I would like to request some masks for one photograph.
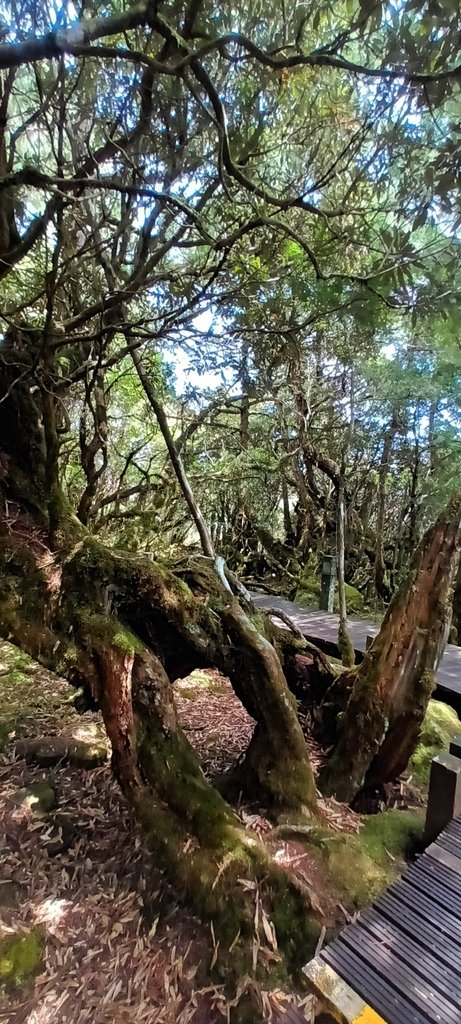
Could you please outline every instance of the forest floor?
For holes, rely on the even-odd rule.
[[[161,873],[155,870],[113,778],[98,713],[77,714],[68,683],[40,667],[7,642],[0,644],[0,1024],[173,1024],[219,1024],[230,1019],[231,1006],[223,988],[213,980],[214,943],[212,933],[180,905]],[[368,837],[368,853],[363,850],[362,837],[367,829],[359,816],[333,801],[323,803],[323,818],[332,840],[326,850],[313,850],[293,828],[274,828],[263,808],[240,803],[236,809],[246,826],[260,836],[278,863],[299,875],[308,886],[328,933],[339,928],[364,898],[357,886],[367,858],[369,899],[401,868],[401,825],[397,842],[393,825],[383,843],[376,845],[376,828]],[[180,720],[199,756],[205,773],[214,780],[233,765],[247,746],[254,725],[233,693],[228,681],[214,671],[197,671],[174,686]],[[303,1007],[309,1020],[309,997],[259,992],[267,1021],[274,1020],[290,1000]],[[342,885],[344,862],[348,850],[350,867],[347,884]],[[319,762],[322,752],[313,750],[313,760]]]

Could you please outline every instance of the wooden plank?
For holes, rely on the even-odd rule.
[[[454,841],[459,845],[461,852],[461,836],[458,823],[456,819],[452,819],[448,824],[441,835],[450,837]],[[459,762],[459,757],[455,759]],[[454,755],[448,755],[451,757]]]
[[[341,939],[356,940],[359,950],[365,936],[369,933],[371,943],[387,950],[393,960],[406,965],[416,975],[423,979],[449,1002],[454,1002],[455,1006],[461,1005],[461,976],[451,969],[443,960],[443,945],[440,940],[435,950],[429,951],[421,947],[418,941],[404,933],[395,925],[382,918],[373,908],[368,914],[361,915],[358,924],[350,925],[341,935]],[[459,1012],[456,1008],[456,1014],[459,1019]]]
[[[461,845],[461,823],[454,819],[448,823],[448,824],[443,834],[456,842]],[[460,854],[460,860],[461,858],[461,852]]]
[[[429,848],[373,906],[362,913],[356,921],[346,927],[338,938],[320,954],[321,958],[349,984],[365,1002],[389,1024],[461,1024],[461,818],[452,822]]]
[[[449,885],[444,873],[447,869],[440,865],[440,874],[432,874],[422,868],[413,869],[409,869],[403,877],[403,881],[407,884],[417,889],[438,904],[448,910],[461,916],[461,887],[456,888]]]
[[[423,916],[417,907],[411,907],[396,897],[392,888],[388,893],[384,894],[377,903],[375,909],[381,913],[399,927],[412,934],[422,937],[423,943],[427,935],[431,941],[439,941],[447,950],[447,956],[451,956],[451,950],[454,958],[449,960],[453,967],[459,967],[461,963],[461,930],[453,932],[451,924],[446,927],[446,922],[437,915],[431,920],[427,915]]]
[[[345,930],[337,941],[339,945],[344,944],[366,963],[371,972],[386,980],[404,999],[422,1012],[428,1014],[431,1020],[439,1020],[445,1024],[459,1024],[460,1018],[459,1010],[453,1002],[441,993],[440,989],[435,989],[433,979],[418,972],[400,959],[399,955],[393,954],[383,943],[377,942],[369,932],[359,924]]]
[[[451,831],[455,832],[461,836],[461,820],[458,816],[458,818],[453,818],[447,827],[446,831],[450,832]]]
[[[449,868],[453,873],[457,875],[458,879],[461,877],[461,860],[435,843],[432,843],[424,855],[424,856],[440,864],[442,864]]]
[[[450,866],[441,861],[439,862],[431,857],[422,856],[419,860],[416,869],[422,877],[429,879],[431,884],[440,884],[446,889],[448,893],[452,892],[456,898],[459,895],[461,887],[460,874],[452,870]]]
[[[383,1017],[387,1024],[434,1024],[434,1019],[408,1003],[384,978],[378,977],[361,959],[357,954],[337,940],[322,950],[321,957],[346,981],[351,985],[372,1008]]]
[[[461,922],[459,917],[453,912],[444,907],[430,896],[425,894],[419,889],[406,883],[404,879],[393,887],[393,892],[396,897],[408,906],[415,910],[422,917],[423,921],[427,919],[437,927],[441,927],[450,934],[461,938]]]
[[[438,845],[452,853],[452,855],[458,858],[461,858],[461,846],[454,837],[444,833],[441,833],[437,840],[437,845]]]
[[[372,916],[375,923],[379,921],[394,927],[406,938],[415,938],[422,951],[426,950],[436,957],[442,958],[444,964],[461,977],[461,943],[454,942],[447,934],[442,932],[425,921],[423,928],[421,918],[396,900],[394,904],[390,895],[385,907],[374,907],[370,910],[364,911],[360,916],[360,920],[368,920],[368,915]]]

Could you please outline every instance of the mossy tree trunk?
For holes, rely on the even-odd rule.
[[[114,773],[129,804],[143,828],[148,845],[180,893],[204,920],[212,920],[221,944],[222,970],[251,970],[254,944],[267,945],[261,916],[255,932],[255,899],[259,900],[275,927],[277,939],[289,967],[313,951],[319,928],[307,892],[275,865],[259,841],[249,833],[218,791],[205,779],[195,754],[179,724],[174,703],[171,679],[199,664],[213,664],[215,649],[221,651],[222,662],[238,672],[235,650],[216,612],[196,598],[184,583],[163,567],[109,550],[87,536],[64,555],[59,592],[50,598],[48,571],[36,565],[42,556],[12,533],[2,550],[2,573],[10,583],[6,601],[0,601],[0,630],[50,667],[66,674],[76,683],[86,682],[100,706],[112,747]],[[309,769],[301,786],[298,777],[306,760],[306,746],[299,746],[295,775],[297,790],[292,785],[285,800],[277,765],[272,763],[276,779],[264,781],[264,766],[258,766],[265,798],[275,793],[277,806],[305,810],[316,797]],[[248,700],[257,702],[269,680],[254,682],[265,659],[278,661],[273,648],[257,631],[247,640],[247,648],[255,651]],[[229,624],[246,619],[235,598],[235,608],[223,604],[223,616]],[[295,705],[287,696],[285,738],[296,719]],[[245,644],[240,646],[238,658],[240,669],[246,675]],[[33,584],[33,604],[26,599]],[[149,648],[139,635],[150,637]],[[280,686],[285,677],[280,667]]]
[[[461,496],[457,495],[451,501],[435,523],[426,533],[415,554],[406,580],[389,607],[379,633],[359,667],[342,675],[329,690],[324,700],[325,707],[335,708],[337,731],[335,750],[321,777],[320,784],[323,791],[350,802],[362,788],[379,786],[398,777],[405,768],[418,740],[419,730],[431,695],[435,686],[435,675],[447,636],[451,613],[451,592],[459,560]]]
[[[236,647],[246,653],[242,674],[242,684],[245,691],[243,703],[252,709],[257,723],[247,751],[238,772],[239,784],[246,792],[263,800],[264,804],[309,815],[316,810],[316,787],[310,763],[306,755],[306,743],[299,724],[295,700],[289,691],[280,660],[272,644],[255,626],[235,599],[223,612],[224,623]]]
[[[296,938],[292,925],[303,917],[301,944],[312,944],[319,929],[310,909],[308,897],[270,859],[261,844],[245,828],[221,795],[205,779],[194,752],[178,723],[170,681],[159,659],[115,620],[105,623],[105,640],[96,619],[92,655],[99,700],[112,746],[114,770],[123,792],[144,830],[147,842],[157,861],[167,867],[170,879],[204,920],[212,920],[221,945],[220,963],[223,970],[249,968],[253,953],[253,941],[266,943],[261,922],[255,924],[255,899],[261,899],[268,917],[273,920],[281,947],[285,946],[290,967],[295,965]],[[286,900],[294,916],[291,926],[281,910]],[[233,958],[226,953],[231,945]]]
[[[238,600],[224,589],[210,564],[201,559],[186,570],[193,590],[182,580],[161,566],[106,549],[92,538],[87,538],[65,563],[62,579],[62,595],[68,595],[68,604],[61,598],[61,613],[68,619],[81,621],[80,633],[84,639],[88,615],[92,617],[94,631],[94,608],[108,607],[142,642],[160,657],[170,681],[185,675],[197,666],[215,666],[229,677],[237,695],[256,723],[254,736],[238,775],[239,788],[249,795],[258,797],[275,813],[288,810],[303,814],[316,814],[316,791],[306,743],[298,719],[295,702],[290,692],[280,658],[270,638],[277,632],[264,617],[255,616],[256,626],[249,611],[241,607]],[[296,646],[284,639],[281,656],[285,660]]]

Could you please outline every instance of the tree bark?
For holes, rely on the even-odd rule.
[[[306,756],[306,744],[298,719],[295,700],[289,691],[280,660],[273,646],[254,625],[235,600],[224,611],[224,622],[233,640],[249,655],[245,670],[244,686],[246,691],[244,703],[255,708],[257,723],[249,746],[238,773],[239,784],[251,795],[260,797],[267,804],[309,815],[316,809],[316,787],[310,764]]]
[[[390,458],[395,437],[399,428],[399,422],[397,412],[393,416],[384,438],[384,443],[378,473],[378,493],[377,498],[378,502],[375,537],[375,557],[374,568],[375,584],[377,595],[384,601],[389,602],[391,594],[384,555],[384,529],[386,509],[386,486],[390,465]]]
[[[354,428],[355,411],[354,406],[354,373],[351,369],[350,392],[350,417],[342,451],[337,492],[337,528],[336,532],[337,548],[337,573],[339,613],[338,646],[343,666],[352,667],[355,661],[355,651],[349,633],[347,623],[347,611],[345,585],[346,514],[346,460],[347,452],[351,442]]]
[[[358,668],[342,675],[325,696],[325,705],[335,708],[338,733],[334,752],[319,781],[323,791],[349,803],[363,787],[375,787],[397,778],[405,768],[415,747],[429,699],[434,689],[436,672],[446,639],[451,615],[452,586],[459,562],[461,498],[458,494],[449,503],[436,522],[425,534],[415,554],[406,580],[389,607],[378,635]]]

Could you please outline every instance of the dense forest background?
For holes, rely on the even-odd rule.
[[[312,946],[314,911],[236,818],[229,802],[242,788],[272,810],[311,819],[318,814],[317,788],[346,802],[399,777],[416,745],[454,601],[452,640],[461,639],[461,584],[452,593],[459,557],[460,375],[459,256],[461,144],[459,121],[459,8],[456,0],[418,0],[224,5],[220,11],[206,0],[79,5],[17,1],[1,17],[0,73],[0,465],[2,560],[1,632],[37,658],[87,689],[103,711],[117,779],[157,855],[202,916],[210,916],[242,957],[251,917],[240,875],[247,870],[263,886],[281,946],[293,953],[293,927]],[[257,725],[235,777],[216,788],[205,779],[177,720],[171,684],[198,665],[220,669]],[[341,668],[309,648],[295,630],[281,630],[252,606],[247,587],[317,603],[321,554],[338,556]],[[385,619],[377,640],[358,669],[347,642],[347,614],[365,611]],[[315,705],[317,737],[332,755],[317,780],[291,692]]]
[[[335,542],[340,477],[346,505],[346,577],[373,605],[390,600],[419,538],[456,486],[458,463],[459,366],[458,321],[459,136],[457,116],[456,11],[433,4],[345,4],[333,12],[328,4],[313,11],[231,10],[213,18],[213,39],[203,4],[187,14],[205,63],[201,71],[185,52],[175,71],[175,30],[161,21],[149,30],[164,40],[164,62],[144,53],[64,39],[65,12],[25,5],[4,23],[4,38],[16,41],[15,67],[3,60],[2,198],[3,318],[5,337],[18,330],[51,334],[34,372],[45,366],[58,388],[59,471],[72,508],[98,535],[130,549],[177,555],[196,541],[159,427],[131,356],[142,357],[216,544],[234,569],[252,578],[274,572],[284,591]],[[60,58],[29,65],[20,38],[54,25]],[[375,51],[380,53],[383,70],[360,67]],[[122,32],[129,15],[117,14]]]

